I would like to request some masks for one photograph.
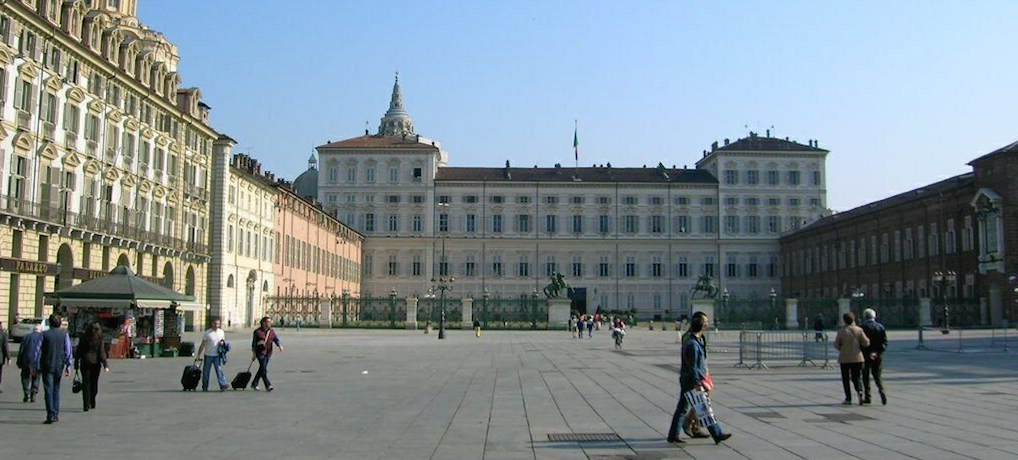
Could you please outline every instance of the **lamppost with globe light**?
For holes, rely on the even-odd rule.
[[[946,334],[950,331],[949,315],[950,311],[948,306],[947,297],[947,286],[954,284],[956,282],[957,276],[955,272],[949,270],[945,272],[937,271],[933,273],[933,281],[937,283],[939,287],[944,317],[943,322],[943,327],[942,331]]]
[[[440,340],[445,338],[445,331],[446,309],[444,300],[446,291],[451,291],[453,287],[452,286],[456,279],[452,277],[443,277],[433,278],[430,280],[434,285],[434,289],[440,290],[440,316],[439,333],[438,337]]]

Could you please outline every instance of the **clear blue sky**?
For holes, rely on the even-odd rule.
[[[314,146],[362,134],[366,120],[373,133],[388,104],[394,71],[400,72],[406,106],[420,134],[443,142],[454,166],[501,166],[507,158],[516,166],[572,164],[573,119],[579,120],[582,165],[606,162],[622,166],[692,164],[714,140],[739,137],[774,126],[773,134],[805,141],[812,138],[831,151],[827,164],[829,206],[840,211],[968,170],[966,161],[1018,139],[1018,62],[1013,54],[1018,43],[1018,2],[933,1],[801,2],[754,1],[724,2],[637,1],[428,2],[140,0],[139,17],[179,46],[184,86],[201,86],[216,129],[234,138],[270,169],[291,179],[302,171]]]

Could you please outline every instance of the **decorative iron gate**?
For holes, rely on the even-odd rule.
[[[439,298],[424,298],[419,300],[417,320],[419,326],[424,326],[430,324],[436,327],[440,323],[442,306],[443,300]],[[462,299],[456,298],[446,298],[444,302],[446,313],[446,325],[448,328],[450,323],[459,323],[463,321],[463,304]]]
[[[548,329],[548,311],[547,302],[539,299],[535,296],[530,296],[513,299],[489,298],[474,301],[473,315],[475,319],[480,320],[484,329]]]
[[[818,317],[822,314],[823,323],[825,329],[838,329],[840,320],[839,307],[837,299],[799,299],[797,306],[797,310],[800,328],[812,330]]]
[[[872,309],[877,313],[877,320],[886,327],[897,328],[916,328],[919,323],[919,301],[915,298],[883,298],[879,299],[869,298],[857,298],[851,300],[851,309],[861,321],[863,310]],[[840,321],[840,317],[835,319]]]
[[[320,314],[320,303],[330,298],[312,295],[310,296],[272,296],[266,297],[266,308],[265,313],[278,327],[292,327],[298,324],[303,326],[314,327],[319,326]]]
[[[355,298],[345,296],[334,301],[331,313],[333,327],[382,328],[396,328],[401,329],[405,327],[406,313],[405,300],[392,297],[371,298],[367,297]]]
[[[714,323],[718,328],[727,329],[762,329],[783,328],[785,321],[785,308],[783,304],[779,305],[776,299],[730,299],[718,299],[715,306],[716,309]]]

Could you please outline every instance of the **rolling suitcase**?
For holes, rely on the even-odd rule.
[[[193,364],[186,366],[181,377],[181,382],[184,391],[195,391],[201,379],[202,372],[198,365],[201,360],[196,360]]]
[[[242,372],[238,373],[231,383],[232,388],[235,390],[242,389],[246,389],[251,379],[252,375],[250,371],[254,361],[252,360],[247,370]]]

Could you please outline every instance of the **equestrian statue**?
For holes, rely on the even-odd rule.
[[[570,286],[565,282],[564,277],[559,271],[549,276],[551,282],[543,288],[543,292],[547,299],[552,299],[563,298],[567,293]]]
[[[702,299],[712,299],[716,297],[719,291],[717,287],[713,284],[712,278],[708,275],[700,275],[696,284],[690,289],[691,299],[695,299],[697,294],[700,293]]]

